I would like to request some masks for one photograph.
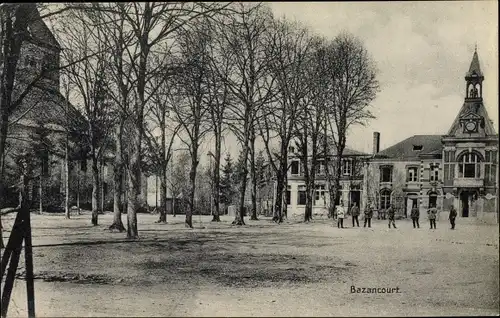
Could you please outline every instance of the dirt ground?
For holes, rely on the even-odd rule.
[[[338,316],[499,315],[499,225],[478,225],[469,220],[458,220],[456,231],[450,230],[446,220],[439,221],[436,230],[430,230],[424,219],[420,229],[414,229],[408,220],[397,221],[398,228],[389,230],[386,221],[373,220],[372,229],[352,228],[348,219],[346,229],[339,229],[328,219],[316,219],[308,225],[292,219],[279,226],[266,217],[258,221],[248,221],[245,227],[231,226],[232,217],[224,216],[221,223],[211,223],[209,217],[195,217],[195,230],[184,229],[183,216],[168,216],[168,224],[155,224],[156,215],[139,214],[139,241],[126,241],[124,233],[111,233],[107,229],[113,218],[108,214],[100,216],[98,228],[90,226],[90,215],[86,214],[67,220],[61,215],[33,215],[36,312],[38,317],[49,316]],[[20,263],[20,277],[16,280],[8,317],[26,316],[26,292],[23,278],[24,263]],[[351,293],[352,285],[356,288],[398,288],[399,293]],[[9,234],[13,216],[2,218],[5,227],[4,238]]]

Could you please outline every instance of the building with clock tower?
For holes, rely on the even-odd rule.
[[[443,193],[448,204],[453,204],[456,208],[460,217],[474,217],[486,221],[498,221],[498,197],[497,193],[498,181],[498,137],[484,105],[483,96],[483,86],[484,76],[481,70],[477,50],[475,50],[469,69],[465,76],[466,88],[464,103],[447,134],[442,137],[443,149]]]
[[[380,136],[379,132],[374,133],[374,149],[372,157],[366,163],[364,175],[364,189],[363,196],[366,202],[373,204],[377,212],[382,212],[390,206],[394,206],[399,217],[409,216],[412,207],[418,207],[422,216],[426,216],[427,209],[433,206],[437,208],[441,219],[447,219],[449,210],[452,205],[456,208],[459,218],[468,218],[487,223],[499,223],[498,202],[498,136],[485,108],[483,98],[483,82],[485,78],[481,70],[477,51],[475,49],[469,69],[465,74],[466,88],[464,102],[452,125],[445,135],[415,135],[379,152]]]

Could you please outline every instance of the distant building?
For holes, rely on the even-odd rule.
[[[480,67],[477,51],[475,51],[468,71],[465,76],[466,88],[464,103],[446,135],[415,135],[379,152],[380,134],[374,132],[374,157],[367,163],[364,183],[368,200],[374,204],[377,209],[385,209],[392,203],[396,208],[396,213],[402,216],[409,215],[412,206],[418,206],[421,215],[425,215],[428,208],[435,205],[442,212],[440,217],[446,217],[451,205],[455,206],[459,217],[474,218],[486,222],[498,222],[498,136],[484,106],[482,92],[483,74]]]
[[[340,181],[340,186],[336,198],[336,204],[342,201],[346,207],[351,207],[355,202],[358,206],[363,206],[364,202],[363,197],[363,168],[366,161],[372,155],[347,148],[343,151]],[[289,216],[296,215],[304,215],[305,211],[306,197],[306,189],[304,173],[304,167],[300,159],[300,156],[295,146],[290,146],[288,150],[288,159],[289,167],[287,177],[287,182],[284,195],[284,201],[287,205],[287,213]],[[328,184],[326,176],[325,161],[330,165],[330,171],[334,171],[334,164],[336,160],[337,153],[334,149],[328,156],[321,156],[318,160],[318,164],[316,168],[315,183],[315,192],[313,198],[313,214],[322,214],[326,215],[330,200],[328,189]],[[276,182],[274,174],[268,165],[265,175],[265,181],[260,183],[259,190],[262,201],[262,209],[265,210],[267,215],[272,215],[274,210],[274,199],[276,196]]]

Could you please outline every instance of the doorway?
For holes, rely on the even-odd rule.
[[[468,191],[464,191],[460,193],[461,211],[461,216],[464,217],[469,217],[469,198],[470,194]]]
[[[355,203],[358,208],[360,207],[360,196],[361,198],[360,191],[358,190],[353,190],[355,191],[350,191],[350,207],[354,206]]]
[[[405,217],[408,217],[411,213],[411,211],[413,207],[417,207],[417,201],[418,199],[416,195],[415,196],[411,196],[407,197],[407,202],[405,212]]]

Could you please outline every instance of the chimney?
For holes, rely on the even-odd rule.
[[[373,155],[377,154],[379,152],[380,148],[380,133],[378,132],[374,132],[373,135]]]

